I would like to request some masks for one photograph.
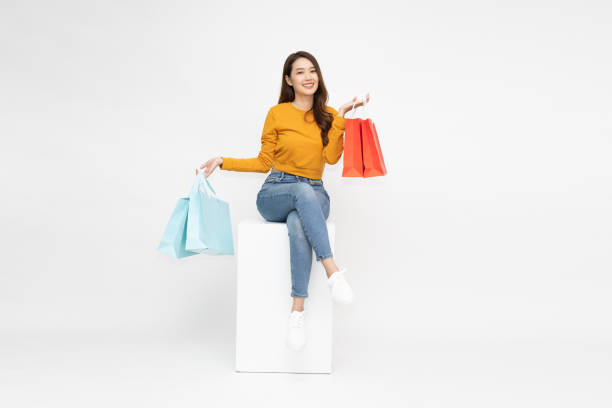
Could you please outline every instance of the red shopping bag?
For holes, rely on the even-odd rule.
[[[384,161],[383,156],[374,122],[370,118],[361,120],[361,132],[364,168],[363,177],[367,178],[368,177],[383,176],[388,173]]]
[[[343,169],[341,177],[363,177],[364,173],[364,169],[362,151],[361,119],[357,118],[352,119],[346,119],[344,138]]]

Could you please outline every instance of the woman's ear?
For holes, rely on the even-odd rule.
[[[289,86],[292,86],[291,82],[290,84],[290,79],[286,74],[285,76],[285,80]]]

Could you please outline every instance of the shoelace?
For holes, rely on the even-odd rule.
[[[334,272],[336,273],[332,274],[331,278],[329,278],[329,285],[334,286],[341,280],[342,280],[344,274],[340,272]]]
[[[291,327],[298,328],[302,328],[304,324],[304,318],[303,313],[299,314],[293,314],[291,320]]]

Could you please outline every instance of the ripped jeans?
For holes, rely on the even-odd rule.
[[[257,196],[256,204],[258,210],[265,220],[271,222],[286,222],[288,230],[290,245],[290,262],[292,286],[291,291],[291,297],[308,297],[308,286],[312,264],[312,253],[314,249],[317,261],[332,257],[326,221],[329,216],[330,208],[330,197],[324,188],[322,179],[312,179],[276,170],[272,170],[262,186]]]

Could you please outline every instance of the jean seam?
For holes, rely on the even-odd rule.
[[[319,248],[315,248],[315,245],[313,245],[313,240],[306,224],[303,220],[303,217],[301,213],[296,204],[296,210],[301,223],[305,233],[308,238],[311,245],[315,250],[315,253],[320,253]],[[297,197],[294,197],[294,201],[297,201]],[[327,230],[326,224],[325,226],[325,230]],[[323,216],[323,218],[325,224],[325,219]],[[317,257],[318,259],[318,254]]]
[[[329,257],[332,255],[317,255],[321,252],[313,245],[312,238],[308,229],[303,221],[302,216],[296,205],[296,211],[297,213],[305,233],[311,245],[315,251],[317,260],[318,261],[327,257]],[[294,194],[286,193],[263,195],[259,198],[270,198],[284,196],[292,197],[296,202],[297,198]],[[326,231],[328,226],[325,226]],[[323,216],[324,222],[326,221]]]

